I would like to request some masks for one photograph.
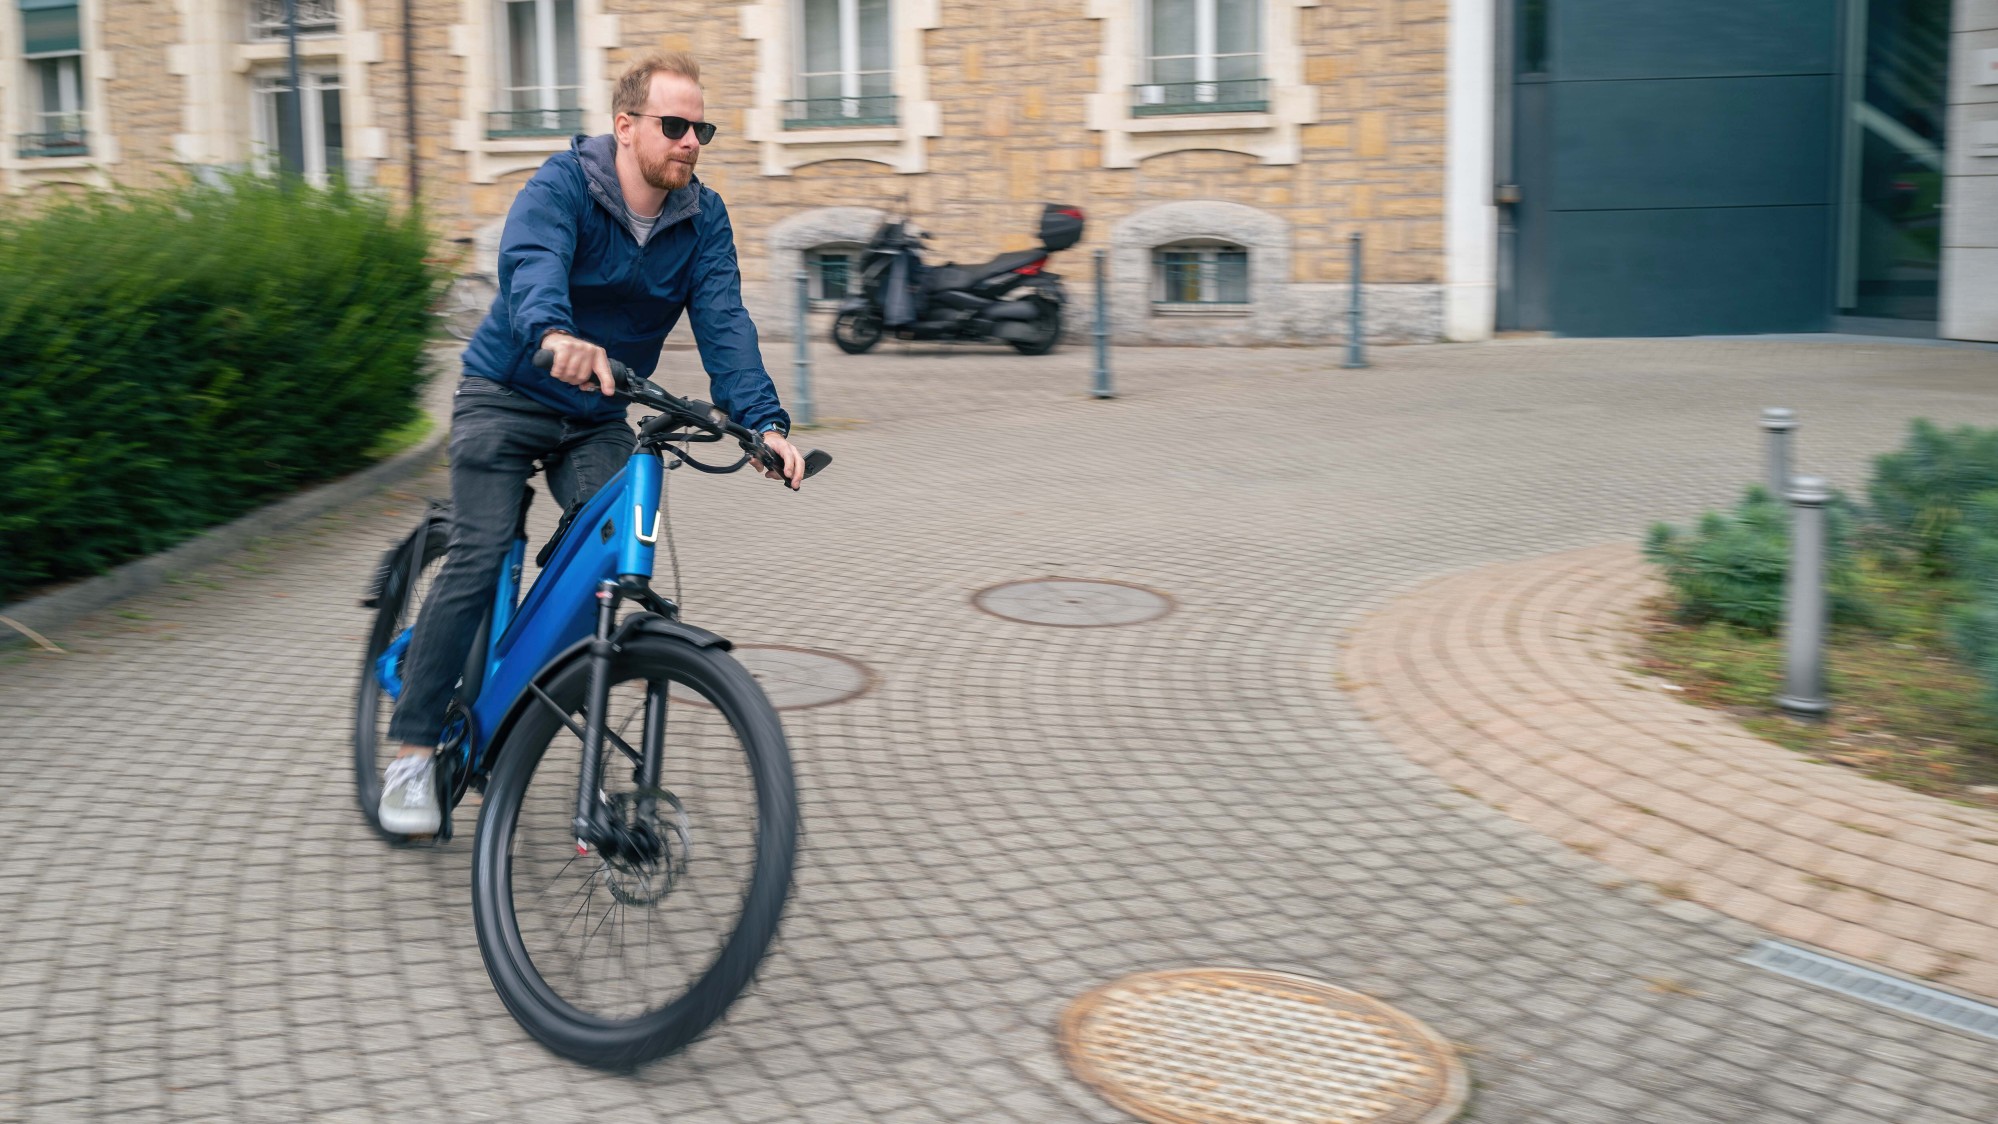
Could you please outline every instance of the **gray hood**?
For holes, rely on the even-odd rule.
[[[624,199],[615,164],[616,142],[612,134],[593,136],[578,135],[572,139],[572,149],[583,171],[590,195],[628,230],[632,229],[634,216]],[[699,213],[700,182],[696,176],[685,187],[669,192],[658,220],[651,230],[651,236]]]

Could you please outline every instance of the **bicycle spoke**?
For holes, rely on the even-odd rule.
[[[602,794],[619,823],[644,826],[663,849],[657,860],[591,851],[593,869],[582,872],[572,824],[582,729],[576,709],[542,689],[534,691],[554,733],[537,763],[522,803],[514,840],[523,866],[513,901],[523,943],[531,959],[545,966],[543,980],[568,1003],[600,1017],[623,1018],[656,1009],[684,991],[705,972],[738,923],[755,859],[758,806],[744,746],[718,707],[685,705],[673,723],[672,777],[658,789],[637,787],[644,760],[631,743],[663,745],[668,707],[648,723],[646,697],[652,691],[663,696],[669,681],[636,678],[614,684],[606,709],[603,734],[638,767],[604,772]],[[692,864],[687,849],[694,836],[700,837],[701,861]],[[672,689],[683,697],[699,691],[676,680]]]

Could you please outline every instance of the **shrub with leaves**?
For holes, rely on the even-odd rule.
[[[169,546],[290,491],[364,466],[378,440],[415,417],[438,275],[424,260],[432,242],[420,218],[367,195],[238,177],[227,182],[59,203],[32,215],[0,217],[0,603],[40,584],[83,577]]]
[[[1974,495],[1959,507],[1955,524],[1944,538],[1942,557],[1962,602],[1950,616],[1951,637],[1985,682],[1987,693],[1994,706],[1998,706],[1998,488]]]
[[[1909,550],[1934,574],[1953,574],[1952,536],[1982,497],[1998,490],[1998,430],[1982,430],[1966,426],[1947,432],[1924,418],[1913,421],[1908,439],[1900,450],[1877,457],[1869,489],[1870,515],[1887,542]]]
[[[1645,545],[1645,555],[1659,567],[1678,596],[1679,616],[1691,623],[1720,621],[1761,633],[1774,633],[1781,623],[1790,547],[1790,512],[1761,486],[1753,486],[1731,512],[1708,511],[1690,533],[1664,523],[1653,525]],[[1834,619],[1860,624],[1868,617],[1859,589],[1849,543],[1855,517],[1850,504],[1840,495],[1828,506],[1828,574]]]

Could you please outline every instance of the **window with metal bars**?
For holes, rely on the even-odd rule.
[[[85,88],[80,12],[75,0],[19,0],[23,53],[28,74],[25,93],[26,131],[18,136],[18,154],[24,158],[87,155],[88,147],[85,120]]]
[[[1216,240],[1182,241],[1157,248],[1153,251],[1154,270],[1153,304],[1161,309],[1246,307],[1249,303],[1248,268],[1248,251],[1241,246]]]
[[[890,0],[798,0],[797,13],[795,97],[786,103],[784,117],[786,129],[838,126],[894,125],[897,120],[892,71]]]
[[[864,247],[848,243],[836,243],[814,247],[806,252],[807,270],[809,279],[810,299],[816,302],[835,302],[858,290]]]
[[[501,0],[499,28],[499,109],[488,114],[488,138],[561,135],[582,131],[583,121],[580,44],[575,0]]]
[[[295,0],[295,17],[299,36],[337,34],[339,27],[336,0]],[[252,40],[284,39],[287,34],[285,18],[285,0],[251,0],[248,6],[249,36]]]
[[[1263,0],[1148,0],[1145,34],[1147,46],[1145,82],[1138,86],[1133,109],[1137,115],[1262,111],[1268,108],[1268,82],[1263,70],[1261,31]]]

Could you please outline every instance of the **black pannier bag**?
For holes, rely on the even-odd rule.
[[[1050,252],[1066,250],[1081,240],[1084,228],[1084,213],[1080,208],[1072,205],[1046,204],[1040,220],[1040,237],[1044,248]]]

